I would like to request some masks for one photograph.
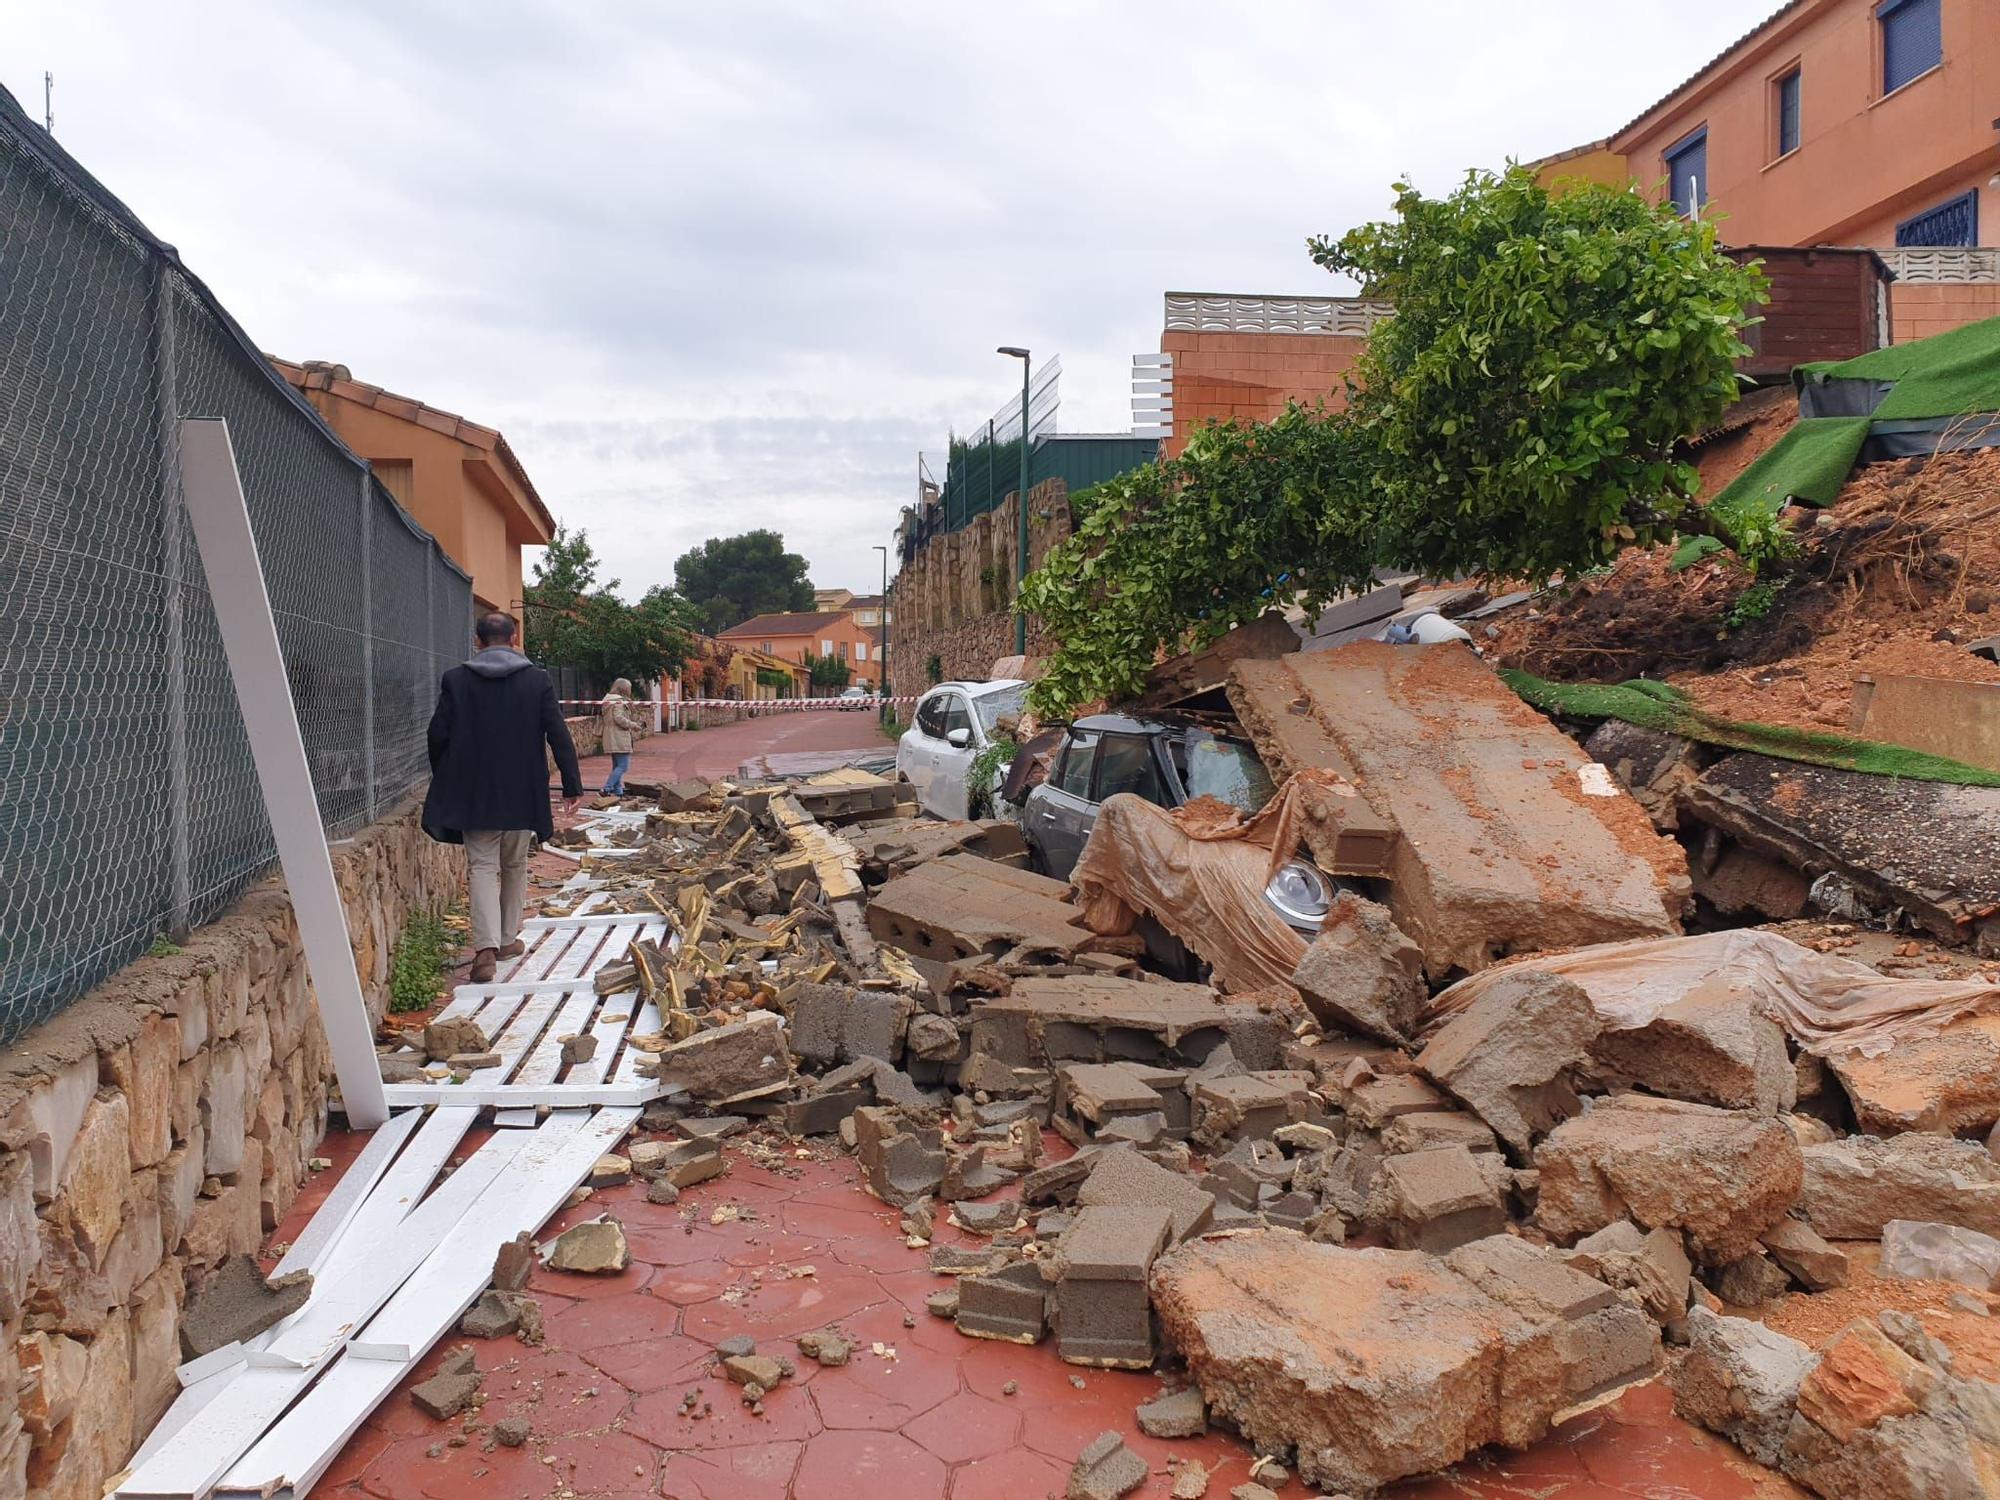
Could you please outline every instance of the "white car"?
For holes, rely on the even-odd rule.
[[[850,686],[841,693],[836,701],[836,706],[842,710],[854,710],[867,708],[875,704],[876,696],[872,689],[859,686]]]
[[[1029,684],[1013,678],[981,683],[946,682],[929,689],[916,703],[913,726],[899,739],[896,766],[898,775],[913,786],[921,809],[942,819],[963,819],[969,816],[971,766],[995,738],[999,718],[1022,713]],[[996,783],[1002,771],[993,767]]]

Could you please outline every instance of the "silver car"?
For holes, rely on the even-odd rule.
[[[1094,826],[1100,804],[1116,793],[1132,793],[1165,808],[1178,807],[1195,796],[1210,795],[1250,815],[1271,799],[1275,787],[1252,746],[1202,727],[1103,713],[1074,722],[1044,781],[1027,794],[1020,819],[1036,867],[1059,879],[1068,879]],[[1263,894],[1285,922],[1308,937],[1319,932],[1331,903],[1334,885],[1316,866],[1295,858],[1280,868]]]

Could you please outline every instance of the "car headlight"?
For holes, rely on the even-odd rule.
[[[1312,864],[1293,859],[1280,868],[1265,887],[1265,898],[1290,926],[1316,931],[1322,926],[1331,906],[1332,888],[1323,873]]]

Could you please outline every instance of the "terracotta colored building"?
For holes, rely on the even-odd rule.
[[[2000,156],[2000,9],[1989,0],[1791,0],[1693,76],[1605,140],[1539,163],[1545,181],[1575,175],[1601,181],[1634,177],[1652,192],[1720,217],[1724,241],[1743,246],[1855,246],[1876,249],[1895,277],[1890,296],[1892,341],[1902,342],[2000,313]]]
[[[304,394],[341,439],[372,466],[376,476],[420,525],[472,576],[476,609],[520,616],[523,594],[522,547],[548,544],[556,525],[516,456],[498,431],[353,378],[347,367],[317,360],[300,364],[274,359],[273,366]]]
[[[789,663],[804,663],[808,657],[834,657],[850,664],[850,685],[874,689],[882,674],[876,631],[858,625],[850,609],[810,612],[760,615],[720,633],[716,638],[738,648],[752,648]]]

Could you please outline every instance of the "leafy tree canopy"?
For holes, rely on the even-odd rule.
[[[1535,580],[1603,563],[1626,545],[1666,540],[1678,531],[1713,534],[1754,563],[1783,549],[1780,533],[1723,534],[1723,522],[1694,504],[1695,471],[1672,456],[1675,441],[1714,420],[1737,395],[1738,332],[1764,294],[1761,274],[1722,255],[1711,223],[1686,220],[1632,188],[1580,185],[1552,195],[1518,166],[1499,174],[1473,172],[1453,194],[1436,200],[1398,183],[1395,219],[1308,244],[1317,264],[1356,277],[1365,295],[1394,302],[1395,316],[1377,324],[1336,411],[1296,405],[1267,425],[1218,424],[1197,431],[1180,457],[1133,471],[1078,496],[1076,531],[1024,585],[1023,600],[1061,644],[1032,697],[1043,714],[1136,691],[1158,654],[1200,646],[1273,606],[1299,602],[1310,614],[1345,590],[1366,588],[1376,567]]]
[[[662,585],[653,586],[635,606],[616,597],[617,579],[598,584],[599,561],[585,531],[559,527],[524,590],[527,650],[545,665],[574,667],[600,688],[622,675],[639,683],[677,673],[694,648],[695,612],[677,592]]]
[[[834,656],[820,656],[807,652],[802,661],[807,666],[809,682],[815,688],[842,689],[849,685],[851,678],[851,668],[847,661]]]
[[[679,557],[674,570],[678,592],[695,605],[703,631],[713,635],[760,614],[811,610],[814,592],[807,576],[809,564],[802,555],[785,552],[782,535],[766,528],[724,538],[711,538]]]

